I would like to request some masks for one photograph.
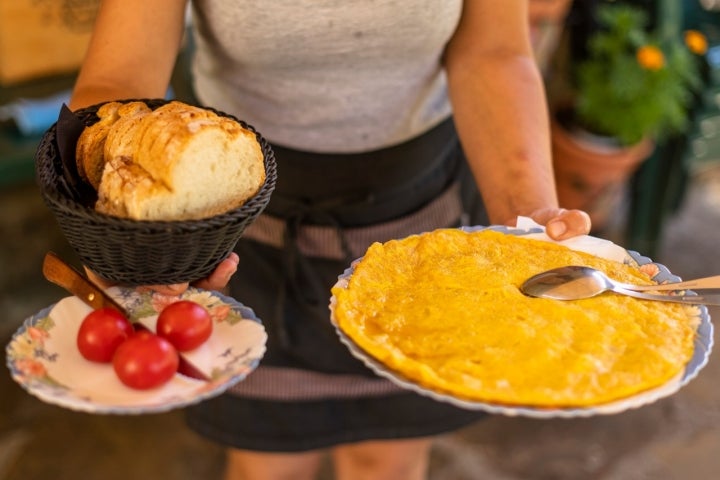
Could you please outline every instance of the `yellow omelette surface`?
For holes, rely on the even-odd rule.
[[[692,355],[695,330],[699,321],[698,308],[663,302],[646,301],[610,293],[579,301],[560,301],[525,297],[519,290],[520,283],[532,275],[551,268],[568,265],[583,265],[599,268],[616,280],[649,284],[651,277],[632,266],[582,253],[557,244],[486,230],[472,233],[448,229],[372,245],[356,265],[347,285],[334,287],[333,315],[338,327],[372,357],[425,388],[470,400],[512,405],[558,407],[589,406],[617,400],[663,384],[681,372]]]

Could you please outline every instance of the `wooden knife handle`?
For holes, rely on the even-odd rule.
[[[86,278],[83,274],[65,262],[52,252],[48,252],[45,257],[43,264],[43,275],[50,281],[65,289],[82,300],[90,306],[95,309],[110,307],[115,309],[127,316],[128,315],[124,308],[99,287]]]

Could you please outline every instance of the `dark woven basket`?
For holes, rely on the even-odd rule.
[[[64,235],[85,266],[107,279],[125,285],[153,285],[191,282],[208,276],[233,249],[247,226],[255,220],[268,204],[277,179],[276,163],[271,147],[253,127],[228,114],[214,110],[217,114],[235,119],[244,127],[256,133],[264,155],[266,180],[258,193],[237,209],[205,219],[181,221],[137,221],[103,214],[73,198],[63,187],[63,167],[58,152],[56,123],[42,137],[35,158],[37,180],[44,200],[55,216]],[[75,112],[88,125],[98,122],[97,112],[100,104]],[[167,102],[165,100],[142,100],[154,109]]]

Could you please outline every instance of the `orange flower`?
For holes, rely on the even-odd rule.
[[[688,30],[685,32],[684,39],[686,44],[690,51],[698,55],[702,55],[706,53],[708,47],[707,40],[704,34],[696,30]]]
[[[648,263],[639,267],[639,270],[646,274],[651,278],[652,278],[659,274],[660,270],[657,264],[653,263]]]
[[[37,378],[41,378],[47,375],[46,367],[40,362],[36,360],[28,358],[24,358],[16,360],[15,366],[24,376],[28,377]]]
[[[654,71],[659,70],[664,67],[665,61],[664,54],[658,47],[650,45],[641,46],[637,51],[636,58],[639,64],[645,69]]]
[[[49,338],[49,333],[45,330],[35,327],[29,327],[27,330],[28,335],[29,335],[33,342],[36,342],[42,345],[45,339]]]
[[[225,304],[222,304],[211,307],[213,308],[208,309],[211,316],[216,322],[220,322],[224,321],[227,317],[231,310],[229,305]]]
[[[162,293],[153,292],[151,298],[151,304],[154,310],[159,313],[163,310],[169,305],[176,302],[180,301],[182,299],[178,296],[160,294]]]

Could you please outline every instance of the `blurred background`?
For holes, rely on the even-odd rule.
[[[545,76],[553,121],[553,149],[559,192],[565,206],[590,210],[595,224],[593,233],[648,256],[684,279],[720,274],[720,256],[716,253],[720,231],[720,2],[712,0],[530,0],[530,21],[537,61]],[[716,380],[720,365],[713,357],[700,375],[677,394],[640,409],[609,416],[568,420],[539,420],[498,416],[440,439],[432,456],[432,479],[602,479],[704,480],[716,477],[720,467],[720,387]],[[34,180],[33,156],[42,132],[56,120],[60,105],[66,101],[89,36],[98,0],[0,0],[0,312],[0,338],[5,346],[24,319],[67,295],[41,277],[41,261],[48,249],[77,264],[77,260],[42,201]],[[43,403],[17,386],[6,370],[0,373],[0,480],[71,479],[218,479],[222,470],[222,449],[185,429],[181,411],[146,416],[98,416],[74,412]],[[190,41],[178,59],[170,96],[189,98],[188,57],[192,50]],[[662,76],[647,57],[635,57],[635,52],[648,46],[665,61]],[[712,307],[711,316],[720,314],[720,307]],[[580,155],[565,163],[565,155]],[[591,145],[600,139],[602,148]]]

